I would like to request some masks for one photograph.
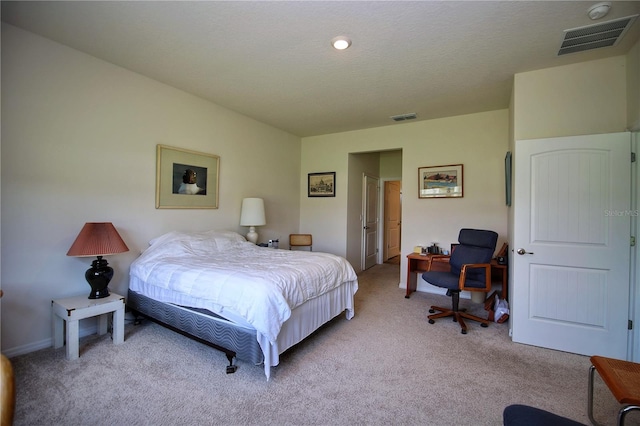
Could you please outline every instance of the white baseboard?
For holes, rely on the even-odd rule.
[[[11,358],[51,347],[53,346],[53,337],[52,337],[24,345],[6,349],[3,349],[3,353],[7,358]],[[96,334],[98,331],[97,324],[92,325],[93,326],[80,327],[79,332],[79,337],[81,338],[89,335]]]
[[[447,290],[443,288],[435,286],[425,281],[420,278],[418,281],[416,291],[422,292],[442,295],[446,295]],[[501,284],[493,283],[491,292],[488,293],[487,296],[495,291],[501,292],[502,288]],[[471,299],[471,292],[465,291],[460,292],[460,298],[465,299]],[[399,286],[401,288],[406,289],[406,284],[400,283]]]

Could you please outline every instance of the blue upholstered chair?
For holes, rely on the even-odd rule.
[[[433,324],[435,319],[446,317],[451,317],[460,324],[462,334],[467,334],[467,328],[464,319],[480,322],[482,327],[488,327],[488,320],[466,313],[464,309],[459,310],[459,301],[460,291],[478,291],[488,293],[491,289],[491,267],[490,263],[495,250],[498,234],[492,231],[486,230],[468,229],[460,229],[458,240],[459,243],[452,252],[449,259],[450,271],[427,271],[422,274],[422,278],[430,284],[447,289],[447,295],[452,297],[452,309],[435,306],[431,306],[429,312],[433,314],[428,316],[429,323]]]
[[[584,424],[555,414],[538,408],[518,404],[514,404],[505,408],[503,412],[503,425],[506,426],[585,426]]]

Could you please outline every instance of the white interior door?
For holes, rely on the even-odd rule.
[[[628,133],[517,141],[515,149],[514,212],[514,228],[512,262],[513,277],[512,302],[512,338],[517,342],[586,355],[595,354],[623,359],[627,356],[630,285],[630,172],[631,168],[630,137]]]
[[[364,179],[363,219],[363,262],[362,269],[365,270],[377,264],[378,242],[378,225],[379,219],[378,215],[379,179],[365,174]]]

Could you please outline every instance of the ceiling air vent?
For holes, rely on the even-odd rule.
[[[408,114],[404,114],[392,116],[390,118],[393,120],[398,122],[401,121],[409,120],[417,118],[417,114],[415,113],[406,113]]]
[[[590,50],[598,48],[613,46],[617,44],[635,21],[638,15],[635,15],[601,23],[572,29],[564,30],[564,38],[557,56]]]

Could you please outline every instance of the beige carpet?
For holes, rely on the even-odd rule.
[[[266,382],[262,367],[240,362],[236,374],[225,374],[226,358],[222,353],[150,322],[137,326],[126,324],[124,345],[113,345],[108,336],[88,336],[81,341],[80,359],[70,362],[65,360],[64,349],[46,349],[12,359],[17,382],[16,425],[271,425],[501,425],[503,407],[515,403],[530,404],[586,423],[588,357],[511,343],[507,324],[492,324],[487,330],[471,323],[468,335],[461,335],[457,324],[447,319],[429,325],[426,320],[428,304],[449,304],[447,297],[418,293],[405,300],[403,290],[398,288],[399,266],[385,264],[376,266],[360,275],[355,318],[347,322],[343,314],[281,357],[281,364],[272,370],[272,379]],[[614,425],[618,404],[599,380],[596,389],[596,416],[608,425]],[[640,417],[631,413],[627,425],[640,425]],[[484,313],[482,306],[474,305],[478,313]]]

